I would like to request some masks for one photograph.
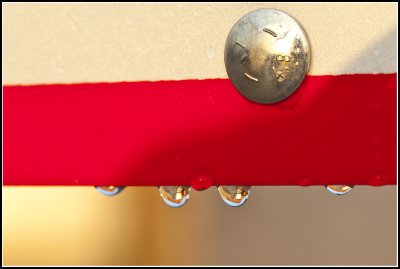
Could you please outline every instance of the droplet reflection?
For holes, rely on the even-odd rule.
[[[243,205],[247,200],[249,196],[251,186],[220,186],[219,185],[218,190],[224,202],[230,206],[235,207],[237,207]]]
[[[160,195],[163,199],[165,203],[171,207],[176,208],[178,208],[182,206],[186,203],[189,198],[190,190],[190,186],[159,186],[158,189],[160,193]]]
[[[326,189],[331,193],[337,195],[343,195],[349,193],[354,187],[354,185],[325,185]]]
[[[117,186],[95,186],[96,190],[100,193],[107,196],[114,196],[121,192],[124,188],[125,187]]]

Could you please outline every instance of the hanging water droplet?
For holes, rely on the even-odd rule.
[[[338,195],[343,195],[349,193],[354,187],[354,185],[325,185],[326,189],[333,194]]]
[[[189,198],[190,190],[190,186],[159,186],[158,189],[162,198],[163,198],[164,202],[171,207],[176,208],[178,208],[182,206],[186,203]]]
[[[368,184],[372,186],[380,186],[385,185],[386,179],[386,177],[385,177],[379,173],[372,173],[372,174],[368,176]]]
[[[237,207],[243,205],[249,197],[250,191],[251,186],[220,186],[219,185],[218,190],[224,202],[230,206],[235,207]]]
[[[119,186],[95,186],[96,190],[102,194],[108,196],[112,196],[116,195],[121,192],[124,188],[125,187]]]
[[[302,178],[300,179],[298,184],[301,186],[306,187],[311,185],[311,180],[308,178]]]
[[[213,177],[210,175],[206,173],[199,173],[192,177],[191,176],[190,183],[191,187],[196,190],[198,191],[202,191],[207,189],[208,188],[213,185]]]

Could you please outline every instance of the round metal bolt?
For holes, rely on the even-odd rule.
[[[297,22],[293,18],[281,11],[274,9],[258,9],[245,15],[234,24],[226,40],[224,56],[226,69],[230,79],[238,91],[247,98],[257,103],[268,104],[276,103],[285,99],[295,92],[303,80],[309,68],[311,57],[310,46],[305,33]]]

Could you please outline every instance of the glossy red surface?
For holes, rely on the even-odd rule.
[[[248,101],[235,90],[229,80],[223,79],[118,83],[93,83],[61,85],[7,86],[3,88],[4,105],[3,178],[5,185],[191,185],[196,185],[197,175],[206,175],[212,185],[309,185],[342,184],[357,185],[364,184],[377,185],[396,184],[397,179],[396,170],[396,94],[397,74],[320,76],[308,77],[294,95],[281,103],[273,105],[261,105]]]

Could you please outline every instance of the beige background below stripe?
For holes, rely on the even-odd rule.
[[[333,196],[321,187],[254,187],[247,203],[242,208],[230,208],[222,202],[214,187],[202,192],[193,191],[187,205],[180,209],[171,209],[164,204],[155,188],[128,188],[116,197],[104,197],[90,187],[3,187],[3,263],[9,265],[240,265],[396,265],[397,233],[397,189],[393,186],[377,187],[358,186],[349,194],[343,197]],[[242,15],[256,8],[271,7],[278,8],[290,14],[300,21],[311,39],[313,58],[311,74],[376,73],[397,73],[397,4],[226,4],[3,4],[3,82],[7,84],[28,84],[35,83],[158,80],[226,77],[223,61],[224,42],[230,28]]]

